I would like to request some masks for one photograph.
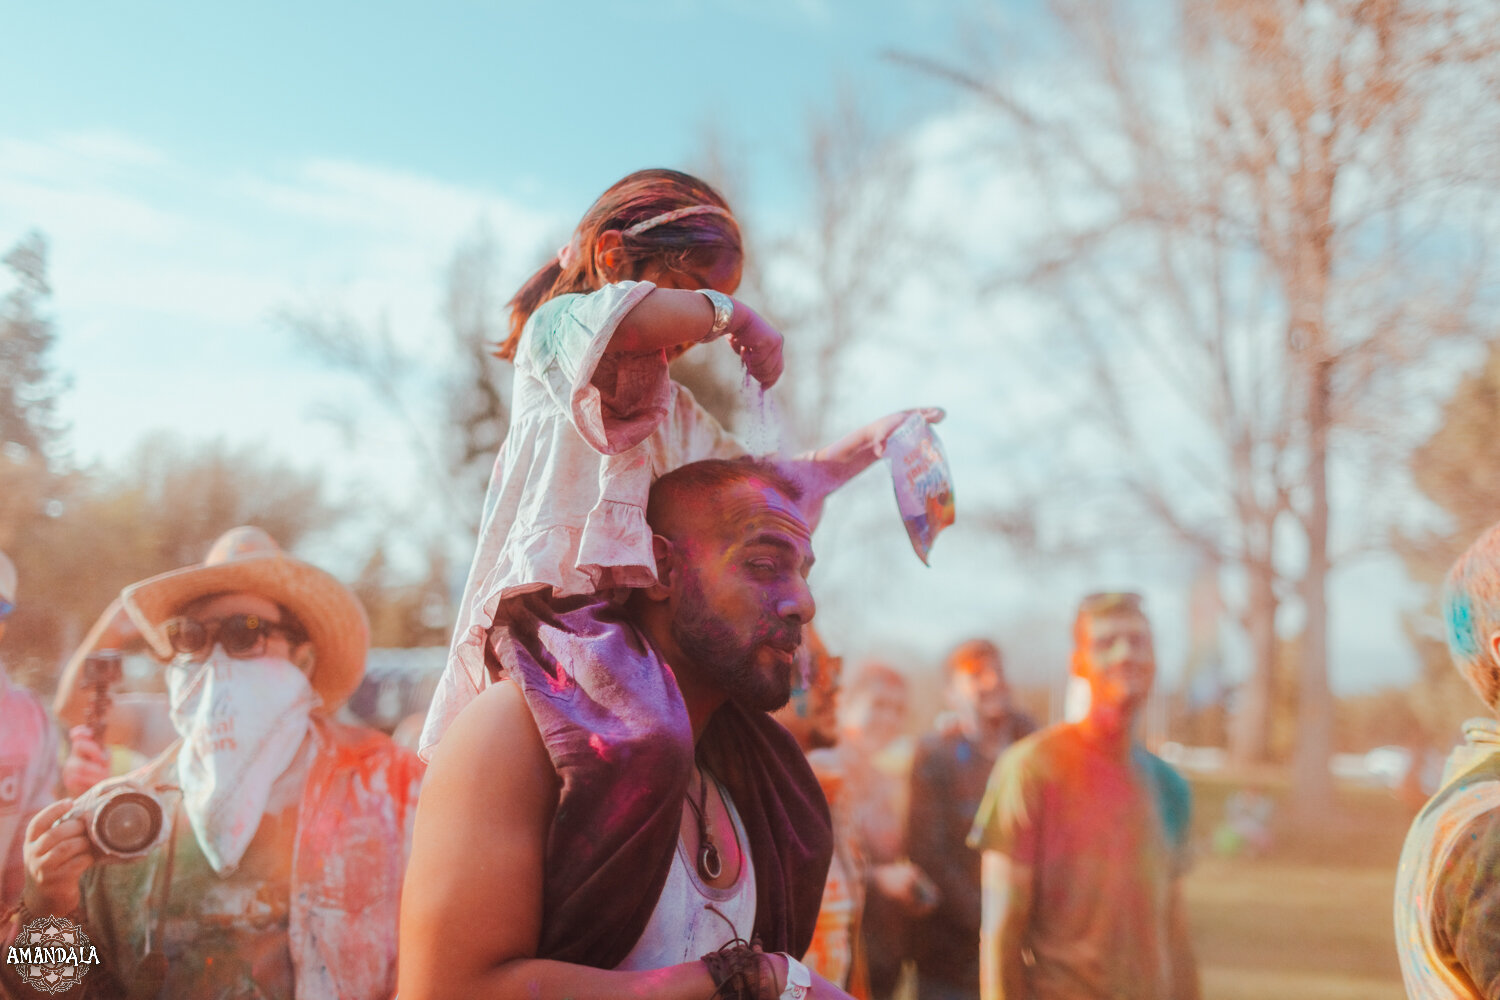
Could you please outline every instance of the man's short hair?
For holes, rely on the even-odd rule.
[[[1486,705],[1493,710],[1500,707],[1500,668],[1490,648],[1489,637],[1500,629],[1500,523],[1482,533],[1457,560],[1448,573],[1442,594],[1442,609],[1447,645],[1455,665]]]
[[[1073,635],[1075,647],[1081,648],[1086,640],[1085,623],[1098,618],[1119,617],[1146,617],[1143,608],[1143,597],[1138,593],[1123,591],[1106,591],[1089,594],[1081,600],[1074,620]]]
[[[646,512],[647,523],[655,530],[662,526],[668,510],[676,501],[685,496],[715,494],[742,483],[758,482],[770,486],[794,503],[800,501],[803,492],[800,486],[769,462],[747,457],[736,459],[709,459],[686,464],[658,478],[650,489]]]
[[[946,678],[951,680],[960,673],[971,675],[977,673],[981,665],[986,662],[992,663],[997,672],[1003,674],[1003,658],[1000,650],[995,643],[987,639],[975,638],[961,643],[950,652],[944,662],[944,673]]]

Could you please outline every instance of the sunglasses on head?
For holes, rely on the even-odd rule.
[[[218,619],[202,621],[183,616],[171,619],[164,624],[170,646],[176,653],[193,655],[210,651],[215,644],[221,645],[228,655],[238,658],[256,657],[264,653],[269,637],[274,634],[280,634],[295,644],[304,638],[300,629],[253,614],[235,614]]]

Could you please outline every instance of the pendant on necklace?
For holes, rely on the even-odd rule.
[[[697,861],[698,873],[707,881],[717,880],[722,873],[722,868],[720,854],[715,844],[709,839],[705,838],[701,845]]]

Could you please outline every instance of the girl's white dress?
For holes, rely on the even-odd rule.
[[[656,578],[645,505],[654,479],[691,461],[742,456],[746,450],[669,375],[665,352],[605,355],[605,349],[621,319],[655,287],[651,282],[620,282],[588,294],[563,295],[541,304],[525,325],[516,353],[511,425],[496,459],[485,500],[478,543],[460,607],[448,661],[429,710],[419,746],[424,760],[456,714],[490,682],[483,660],[483,645],[490,628],[505,621],[504,601],[519,594],[549,588],[555,597],[612,592],[652,584]]]

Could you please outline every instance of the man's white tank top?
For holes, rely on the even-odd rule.
[[[714,781],[728,809],[744,861],[735,884],[719,890],[703,883],[680,837],[665,886],[642,935],[626,958],[615,968],[622,970],[651,970],[694,961],[738,937],[748,940],[752,935],[756,909],[755,877],[746,832],[736,807],[721,784]]]

